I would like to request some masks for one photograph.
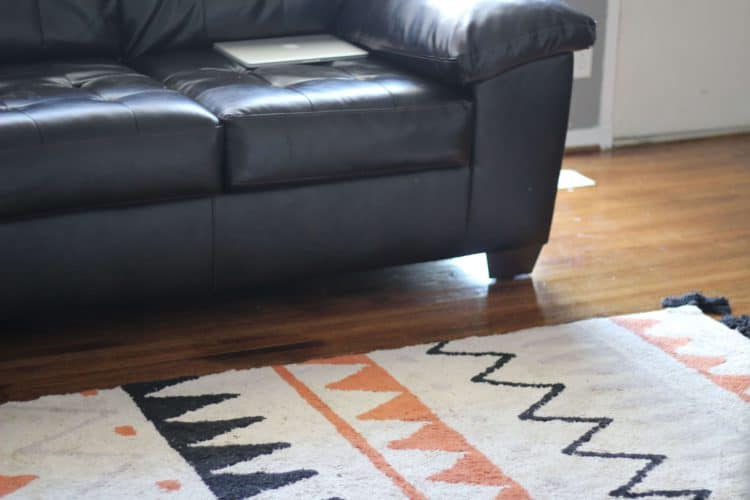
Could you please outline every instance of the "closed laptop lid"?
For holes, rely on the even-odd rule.
[[[367,57],[368,52],[332,35],[307,35],[303,36],[280,37],[242,41],[214,43],[214,49],[242,65],[249,68],[276,64],[307,63]]]

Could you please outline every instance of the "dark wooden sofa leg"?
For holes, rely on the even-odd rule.
[[[506,278],[512,278],[518,275],[528,274],[532,272],[543,245],[534,245],[530,246],[496,252],[486,252],[487,260],[490,277],[497,279]]]

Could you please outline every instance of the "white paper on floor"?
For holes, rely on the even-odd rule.
[[[569,169],[562,169],[560,175],[558,186],[558,190],[571,190],[579,188],[590,187],[596,186],[596,182],[577,171]]]

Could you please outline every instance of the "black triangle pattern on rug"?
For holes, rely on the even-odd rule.
[[[168,381],[126,385],[122,388],[129,394],[144,415],[167,441],[195,470],[214,495],[223,500],[237,500],[254,496],[268,490],[274,490],[317,475],[317,471],[305,469],[279,473],[260,472],[245,474],[213,473],[218,470],[290,447],[290,443],[280,442],[259,444],[216,446],[193,446],[197,443],[204,442],[233,430],[243,428],[264,420],[263,416],[253,416],[217,421],[185,422],[173,422],[168,420],[195,410],[236,398],[240,394],[215,394],[192,396],[176,396],[160,397],[148,396],[165,388],[193,380],[199,377],[185,377]]]
[[[548,422],[591,423],[593,427],[561,451],[566,455],[602,459],[626,459],[646,462],[645,466],[638,470],[627,483],[609,492],[611,497],[628,499],[650,497],[676,498],[681,497],[696,500],[707,500],[712,493],[710,489],[702,489],[633,491],[633,488],[643,482],[651,471],[663,463],[668,457],[661,454],[643,454],[637,453],[580,451],[581,447],[590,442],[597,433],[607,428],[614,420],[608,417],[540,416],[535,413],[562,393],[566,386],[561,383],[532,383],[494,380],[489,377],[515,358],[516,354],[497,352],[465,352],[447,351],[443,349],[450,343],[446,341],[438,344],[427,351],[427,355],[439,355],[459,357],[491,357],[498,358],[495,362],[470,380],[474,383],[520,388],[547,389],[545,395],[517,417],[523,421]]]

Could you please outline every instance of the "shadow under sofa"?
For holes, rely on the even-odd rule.
[[[0,311],[6,313],[32,307],[77,303],[126,302],[184,294],[207,295],[306,275],[418,262],[487,251],[493,277],[530,273],[549,232],[565,139],[572,82],[572,52],[594,43],[594,22],[557,1],[473,0],[457,6],[430,0],[207,0],[25,0],[0,4],[0,192]],[[371,50],[368,59],[246,69],[210,50],[213,41],[320,32],[331,32]]]

